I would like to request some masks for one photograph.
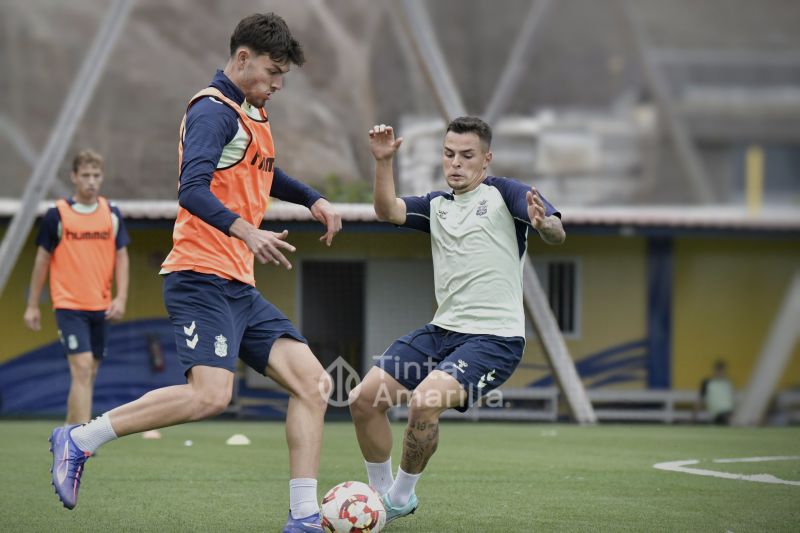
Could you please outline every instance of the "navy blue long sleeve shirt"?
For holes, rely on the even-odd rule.
[[[228,235],[231,224],[240,216],[227,208],[210,190],[211,181],[225,146],[233,140],[239,128],[239,117],[235,111],[207,96],[195,103],[187,112],[183,143],[183,157],[180,171],[179,204],[193,215]],[[323,196],[312,188],[293,178],[276,166],[270,196],[281,200],[310,207]],[[244,102],[244,93],[219,69],[210,85],[235,102]]]

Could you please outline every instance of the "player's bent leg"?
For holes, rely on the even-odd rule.
[[[108,412],[115,433],[118,437],[140,432],[208,418],[222,413],[229,405],[232,393],[234,374],[227,369],[207,366],[194,366],[189,372],[187,378],[189,384],[166,387],[151,391],[134,401],[116,408]]]
[[[391,426],[386,413],[390,407],[401,403],[405,403],[410,392],[394,378],[381,368],[372,367],[359,385],[352,390],[349,396],[349,407],[354,424],[358,442],[365,460],[371,463],[380,463],[388,460],[391,454],[392,442]]]
[[[332,386],[330,377],[306,344],[291,338],[279,338],[273,343],[269,354],[266,375],[284,387],[290,395],[285,428],[290,460],[290,511],[282,533],[318,532],[322,529],[316,490],[325,411]]]
[[[286,422],[286,436],[290,454],[290,472],[292,478],[316,478],[319,465],[324,418],[327,407],[328,398],[332,388],[330,377],[306,344],[290,338],[279,338],[273,343],[269,356],[266,375],[274,380],[290,393]]]
[[[404,438],[402,459],[397,478],[388,493],[382,498],[387,514],[387,523],[414,512],[419,505],[414,490],[416,483],[430,458],[437,449],[439,436],[439,418],[442,412],[450,408],[462,405],[466,400],[467,394],[462,385],[456,379],[445,372],[433,370],[414,391],[409,401],[409,419]]]
[[[466,399],[467,394],[462,385],[453,377],[445,372],[435,369],[414,391],[409,402],[409,418],[405,434],[403,456],[401,463],[401,468],[408,473],[415,474],[421,473],[438,446],[438,429],[439,417],[442,412],[450,408],[462,405]]]
[[[50,438],[53,461],[51,472],[53,485],[64,506],[70,509],[75,507],[85,463],[99,445],[121,436],[205,418],[221,413],[230,402],[233,382],[233,372],[220,368],[196,366],[190,370],[187,385],[167,387],[149,392],[137,400],[116,408],[83,425],[72,425],[55,428]]]
[[[91,352],[74,353],[67,356],[70,371],[71,381],[67,401],[67,414],[66,421],[68,425],[88,422],[91,417],[91,407],[94,377],[96,372],[95,361]]]

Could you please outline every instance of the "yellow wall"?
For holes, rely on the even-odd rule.
[[[0,298],[0,326],[4,340],[0,345],[0,363],[4,362],[12,357],[57,339],[57,331],[53,314],[49,309],[49,299],[40,307],[42,311],[42,331],[34,332],[25,327],[23,319],[31,271],[36,252],[34,243],[35,235],[39,232],[36,226],[23,249],[14,269],[11,274]],[[0,232],[4,237],[7,227],[3,227]]]
[[[406,232],[401,234],[389,233],[378,233],[344,232],[335,237],[331,247],[319,242],[320,233],[302,232],[291,232],[286,240],[296,247],[296,253],[286,255],[294,267],[290,272],[282,267],[257,264],[255,271],[257,287],[266,298],[280,309],[293,322],[298,323],[298,279],[295,272],[302,261],[311,260],[329,261],[342,260],[394,259],[399,258],[411,259],[418,258],[431,258],[430,244],[426,234]]]
[[[579,282],[580,332],[578,336],[567,339],[567,346],[574,360],[579,361],[586,356],[616,345],[643,339],[646,334],[646,240],[640,237],[570,235],[562,246],[547,246],[536,236],[529,239],[529,252],[536,258],[578,258],[580,271]],[[522,386],[545,376],[548,371],[524,368],[524,363],[544,365],[546,361],[539,340],[529,337],[522,367],[512,376],[509,386]]]
[[[673,301],[673,342],[672,379],[674,388],[695,388],[717,357],[727,358],[736,387],[744,387],[783,297],[793,269],[800,265],[800,249],[795,241],[760,238],[679,238],[675,242],[675,289]],[[576,361],[605,349],[645,338],[647,325],[646,238],[571,234],[564,245],[555,248],[543,244],[536,236],[529,239],[529,250],[537,258],[578,258],[580,265],[580,335],[567,339],[568,348]],[[321,232],[291,232],[288,240],[298,249],[290,258],[297,265],[303,260],[430,258],[429,236],[415,232],[389,233],[343,232],[329,249],[318,241]],[[22,318],[35,250],[33,230],[0,300],[0,319],[3,341],[0,345],[0,362],[56,340],[56,327],[48,303],[42,305],[43,329],[39,333],[26,330]],[[171,227],[131,230],[131,281],[126,320],[166,316],[161,293],[160,263],[171,247]],[[256,279],[259,290],[294,322],[298,321],[296,272],[272,266],[256,265]],[[523,364],[511,379],[511,386],[525,385],[546,375],[548,371],[524,365],[546,366],[539,340],[530,338]],[[781,387],[800,386],[800,346],[796,347],[791,364],[781,382]],[[628,386],[647,386],[636,383]]]
[[[25,327],[22,319],[25,307],[32,266],[36,252],[35,237],[38,233],[38,225],[33,230],[10,277],[0,300],[0,322],[3,332],[3,341],[0,345],[0,363],[20,354],[57,340],[57,329],[49,298],[48,283],[45,284],[45,299],[40,307],[42,314],[42,329],[38,332],[31,331]],[[129,248],[130,266],[130,287],[125,320],[166,316],[161,295],[161,279],[157,274],[161,262],[171,247],[171,230],[164,229],[130,230],[132,242]]]
[[[406,258],[430,257],[430,246],[427,236],[419,233],[343,233],[338,235],[330,248],[319,242],[320,233],[291,232],[288,239],[298,250],[288,258],[296,264],[305,259],[333,260],[337,259]],[[27,330],[22,320],[33,261],[36,252],[35,237],[38,233],[38,227],[34,227],[0,300],[0,322],[3,326],[4,343],[0,343],[0,363],[20,354],[57,340],[57,329],[49,300],[42,304],[42,330],[38,332]],[[129,248],[131,277],[126,320],[167,316],[163,304],[161,279],[158,273],[161,263],[171,247],[171,226],[157,229],[129,229],[131,244]],[[256,264],[256,283],[260,291],[292,320],[297,322],[297,282],[294,270],[288,272],[285,268]]]
[[[673,305],[673,357],[672,372],[673,388],[696,388],[702,378],[710,374],[714,359],[723,358],[728,362],[729,373],[737,389],[745,386],[785,295],[793,271],[800,266],[800,247],[796,241],[785,239],[747,238],[680,238],[675,243],[675,281]],[[791,363],[784,373],[778,388],[800,387],[800,342],[795,347]]]

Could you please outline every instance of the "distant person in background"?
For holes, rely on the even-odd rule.
[[[254,261],[292,268],[284,253],[296,250],[286,241],[287,231],[278,233],[260,229],[270,196],[304,206],[327,230],[320,240],[329,246],[341,227],[341,216],[316,190],[294,179],[275,166],[276,153],[265,105],[283,85],[291,66],[304,64],[304,52],[281,16],[269,13],[250,15],[239,22],[230,39],[230,55],[223,70],[218,70],[209,85],[190,99],[181,127],[178,148],[180,167],[178,199],[180,205],[173,233],[173,248],[162,265],[164,301],[172,323],[178,355],[188,383],[151,391],[140,398],[110,411],[82,426],[56,428],[51,436],[54,452],[53,483],[64,506],[74,508],[85,461],[100,445],[126,435],[208,418],[222,413],[230,403],[238,359],[278,382],[289,394],[285,429],[289,452],[289,511],[283,533],[322,532],[317,493],[317,479],[327,398],[323,391],[330,391],[330,377],[287,317],[255,289]]]
[[[72,163],[71,180],[75,187],[74,196],[57,201],[44,215],[37,240],[38,249],[33,268],[24,320],[27,326],[34,331],[41,330],[40,297],[49,269],[50,277],[50,293],[60,337],[69,365],[71,381],[67,402],[66,424],[86,423],[91,419],[93,388],[99,365],[106,353],[108,321],[121,319],[125,312],[128,289],[129,267],[127,248],[129,240],[119,209],[99,194],[104,177],[102,157],[90,149],[77,153]],[[112,283],[116,279],[116,296],[112,298]]]
[[[734,388],[727,374],[725,361],[721,360],[717,360],[714,365],[713,375],[709,378],[703,380],[699,393],[699,407],[703,408],[708,412],[713,423],[721,425],[727,425],[734,408]]]

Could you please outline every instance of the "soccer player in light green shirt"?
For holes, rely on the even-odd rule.
[[[382,495],[388,522],[414,512],[419,504],[413,488],[437,446],[440,414],[451,407],[464,412],[472,403],[507,380],[520,361],[525,345],[522,276],[529,228],[533,228],[548,244],[559,244],[566,239],[559,213],[537,190],[512,179],[487,176],[487,169],[492,159],[490,127],[477,117],[460,117],[449,123],[442,149],[443,170],[451,192],[436,191],[420,197],[396,197],[391,162],[403,139],[395,137],[392,126],[378,125],[369,130],[371,152],[376,161],[374,208],[380,220],[430,233],[438,310],[430,323],[397,340],[387,349],[351,395],[350,409],[355,424],[358,441],[366,463],[370,484]],[[392,436],[386,410],[407,398],[410,412],[397,479],[392,478],[391,456]]]

